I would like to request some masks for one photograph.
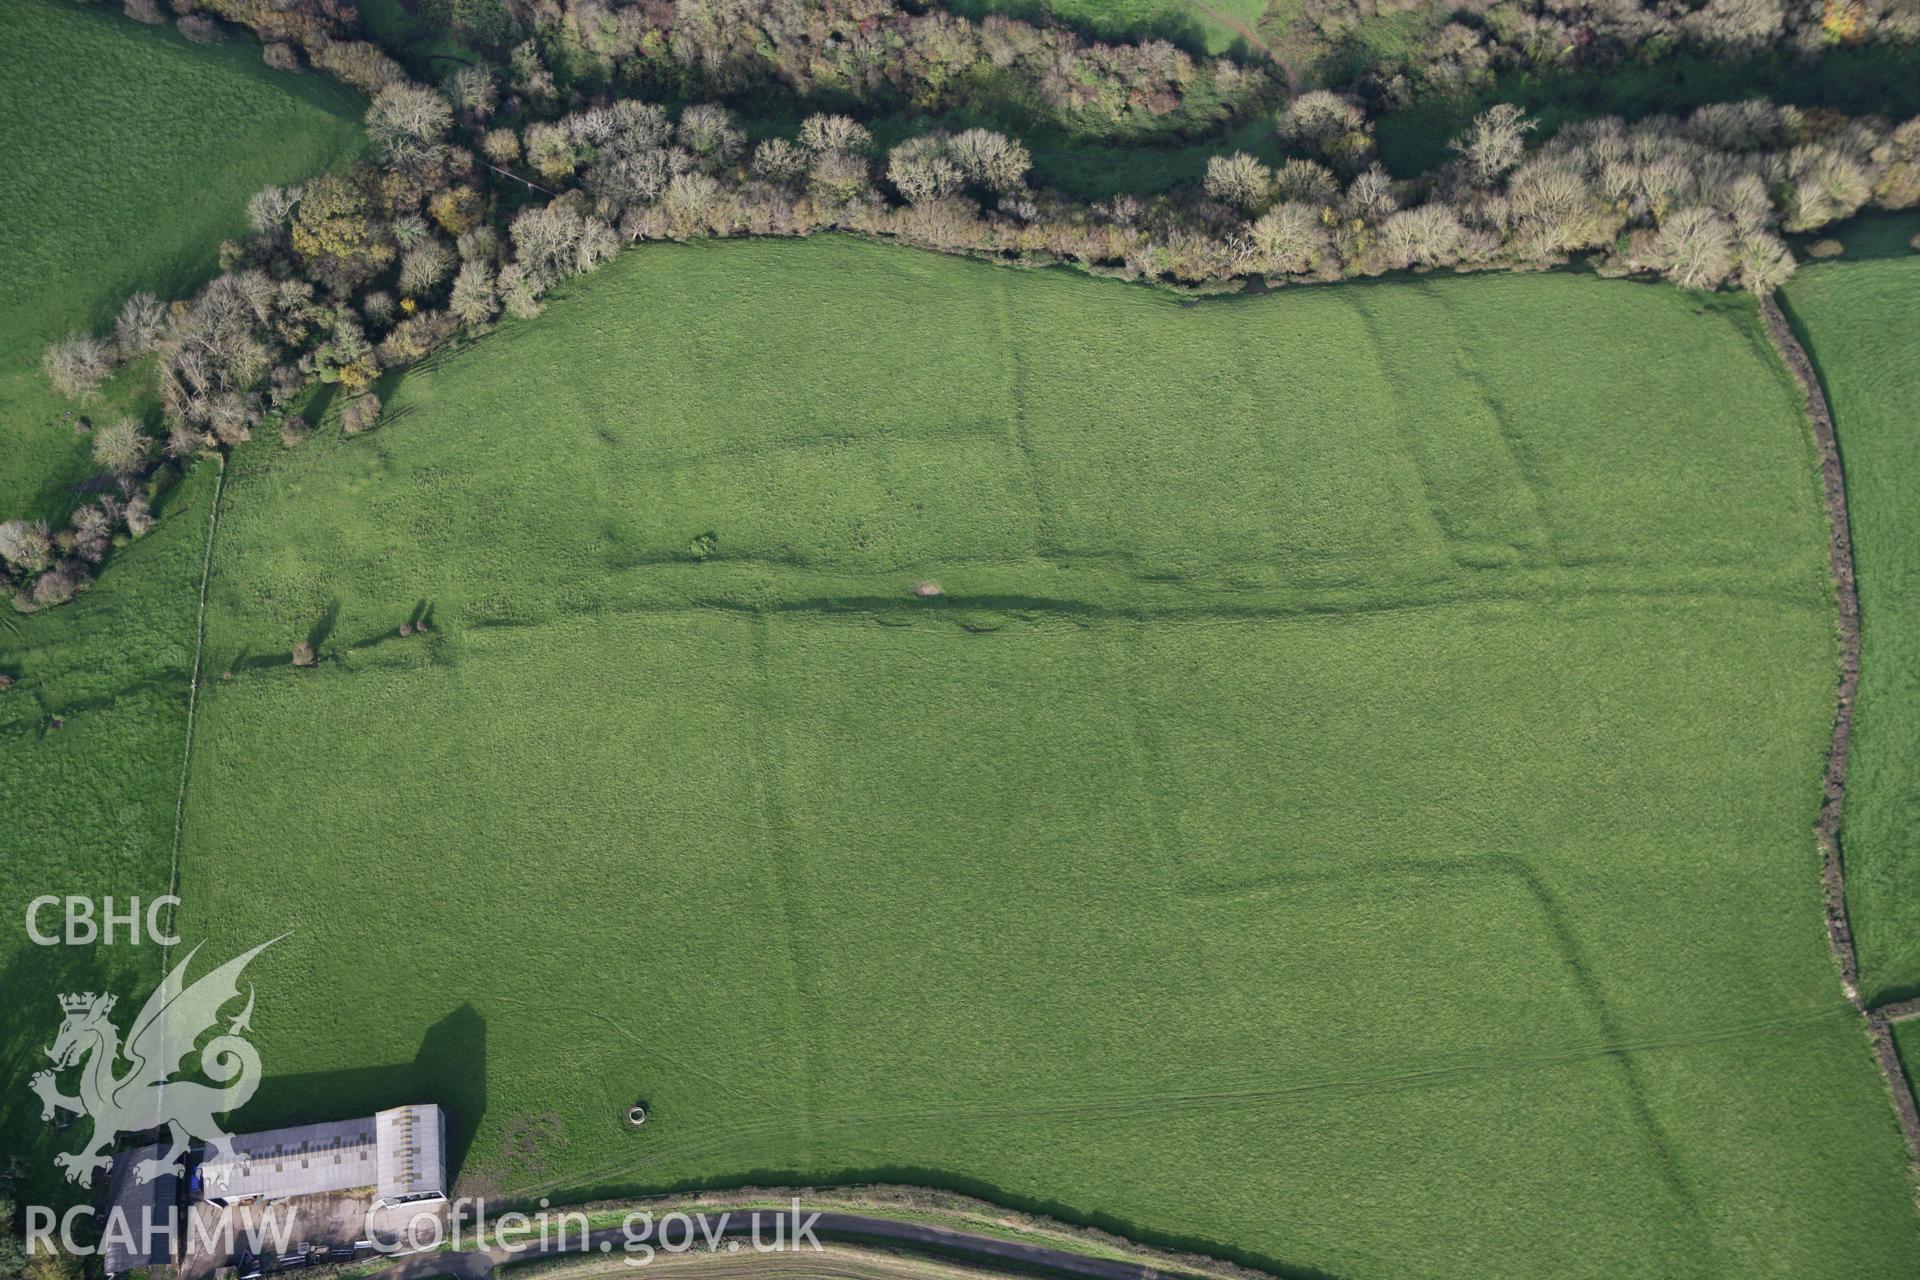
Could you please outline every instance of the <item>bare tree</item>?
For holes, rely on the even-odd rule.
[[[1342,201],[1348,215],[1370,221],[1376,220],[1393,212],[1398,207],[1391,177],[1382,169],[1376,166],[1359,173],[1349,184]]]
[[[1710,289],[1722,283],[1733,269],[1735,262],[1731,225],[1712,209],[1696,206],[1679,210],[1661,225],[1653,244],[1653,262],[1670,279],[1685,288]]]
[[[1451,141],[1449,146],[1464,158],[1475,182],[1486,186],[1518,164],[1525,151],[1525,137],[1536,125],[1516,104],[1500,103],[1475,116],[1467,132]]]
[[[366,394],[356,398],[343,407],[341,417],[342,429],[349,434],[356,434],[374,425],[379,419],[382,409],[382,403],[376,395]]]
[[[1301,274],[1315,269],[1331,248],[1329,235],[1316,210],[1307,204],[1289,202],[1272,208],[1251,225],[1250,234],[1260,270],[1284,274]]]
[[[469,260],[462,265],[454,281],[449,306],[451,313],[469,325],[481,325],[489,322],[498,314],[499,304],[496,294],[493,272],[484,260]]]
[[[455,243],[462,260],[469,261],[490,262],[499,256],[499,235],[492,226],[483,224],[461,235]]]
[[[486,120],[493,112],[497,102],[497,85],[491,70],[484,66],[463,66],[452,73],[444,83],[445,95],[453,109],[467,114],[478,120]]]
[[[707,230],[714,215],[724,204],[724,194],[719,184],[710,176],[700,173],[685,173],[673,177],[659,203],[674,235],[684,237]]]
[[[1873,182],[1864,167],[1853,158],[1826,146],[1812,144],[1797,146],[1771,165],[1773,178],[1787,188],[1787,200],[1782,226],[1789,232],[1808,231],[1854,214],[1872,194]]]
[[[615,101],[611,108],[614,130],[608,144],[617,151],[628,154],[663,148],[671,141],[673,129],[665,111],[657,105],[633,99]]]
[[[804,177],[809,166],[809,157],[805,151],[785,139],[773,138],[760,143],[754,152],[751,167],[755,173],[773,182],[790,183]]]
[[[1737,245],[1738,281],[1742,287],[1758,295],[1770,294],[1790,279],[1796,267],[1794,256],[1777,236],[1763,231],[1741,237]]]
[[[1371,139],[1365,114],[1355,101],[1327,90],[1315,90],[1300,95],[1292,100],[1283,111],[1277,127],[1278,137],[1290,145],[1332,162],[1357,160],[1371,149]]]
[[[45,522],[16,519],[0,524],[0,557],[19,571],[26,573],[41,571],[50,563],[53,545]]]
[[[146,436],[138,419],[131,416],[121,416],[108,425],[97,430],[93,436],[92,451],[95,462],[119,475],[130,475],[139,471],[151,456],[153,442]]]
[[[89,334],[76,331],[50,345],[43,353],[43,367],[57,392],[70,399],[84,398],[94,392],[112,370],[111,354],[106,345]]]
[[[31,594],[32,604],[37,607],[48,607],[68,601],[91,585],[91,579],[77,562],[69,560],[63,562],[42,574],[34,583]]]
[[[495,164],[510,165],[521,157],[521,144],[519,136],[512,127],[501,127],[490,130],[483,136],[481,145],[484,153]]]
[[[416,298],[426,297],[450,276],[456,263],[456,254],[446,243],[436,238],[426,238],[403,255],[398,282],[403,293]]]
[[[858,199],[868,190],[871,176],[869,162],[864,155],[852,151],[832,150],[818,155],[812,165],[809,176],[809,189],[815,199],[825,204],[841,204]]]
[[[200,44],[210,44],[219,42],[223,35],[221,24],[213,18],[205,14],[193,13],[179,17],[175,25],[182,36],[190,42]]]
[[[524,209],[514,218],[510,231],[517,262],[546,285],[572,274],[575,251],[584,230],[582,217],[569,206],[571,202],[557,202]]]
[[[278,235],[287,227],[292,212],[302,193],[300,186],[269,186],[256,193],[248,203],[248,221],[255,231],[263,234]]]
[[[1463,237],[1463,229],[1454,210],[1442,203],[1428,203],[1392,214],[1381,225],[1381,240],[1393,264],[1399,267],[1443,265],[1457,260]]]
[[[407,83],[397,83],[386,86],[377,93],[366,115],[366,126],[369,135],[390,161],[405,163],[420,159],[444,139],[452,124],[452,109],[447,100],[435,90]]]
[[[726,109],[715,104],[697,104],[686,108],[682,113],[676,131],[677,140],[696,156],[714,165],[724,165],[737,155],[744,141],[744,135],[732,126],[731,115]]]
[[[518,319],[530,319],[541,313],[539,298],[545,288],[538,277],[518,261],[507,263],[500,269],[497,279],[498,293],[507,312]]]
[[[71,519],[71,550],[76,557],[96,565],[105,558],[117,522],[119,507],[117,503],[104,500],[98,504],[83,506],[74,512]]]
[[[153,293],[141,292],[129,297],[120,309],[115,326],[115,344],[122,359],[127,359],[153,350],[159,343],[165,328],[166,309]]]
[[[1278,200],[1320,205],[1329,204],[1339,195],[1338,183],[1330,170],[1315,161],[1294,158],[1286,160],[1274,174],[1274,190]]]
[[[1256,213],[1272,198],[1273,172],[1251,154],[1236,151],[1230,155],[1210,157],[1202,186],[1207,194],[1246,213]]]
[[[148,498],[142,493],[136,492],[128,499],[123,516],[129,535],[134,538],[142,537],[151,530],[156,522]]]
[[[1011,192],[1022,187],[1031,164],[1030,155],[1024,145],[999,133],[975,127],[954,136],[948,143],[948,154],[970,183],[993,192]]]
[[[959,188],[963,181],[963,172],[948,154],[944,138],[938,135],[925,135],[909,139],[895,146],[889,153],[887,176],[901,195],[911,203],[919,203],[942,198]]]
[[[872,135],[866,128],[845,115],[816,114],[806,118],[802,123],[799,135],[799,144],[818,155],[834,152],[853,154],[866,154],[872,146]]]

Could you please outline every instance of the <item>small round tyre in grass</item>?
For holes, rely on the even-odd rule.
[[[648,1117],[648,1111],[644,1103],[636,1103],[625,1110],[624,1114],[627,1124],[636,1130],[646,1125]]]

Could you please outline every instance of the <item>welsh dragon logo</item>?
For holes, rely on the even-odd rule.
[[[61,996],[65,1019],[48,1054],[55,1068],[37,1073],[29,1084],[43,1102],[42,1119],[51,1121],[62,1110],[92,1119],[92,1134],[81,1148],[55,1157],[70,1182],[83,1183],[112,1164],[108,1153],[119,1135],[167,1127],[171,1146],[160,1159],[140,1161],[134,1174],[142,1184],[164,1173],[182,1173],[189,1141],[204,1141],[224,1162],[237,1159],[229,1136],[214,1118],[239,1108],[252,1097],[262,1077],[259,1053],[240,1035],[249,1029],[255,1000],[249,984],[245,1007],[222,1032],[200,1046],[200,1036],[218,1026],[222,1009],[240,996],[238,980],[246,965],[270,945],[268,941],[187,986],[186,973],[199,948],[189,952],[146,1001],[123,1043],[110,1017],[117,998],[89,993]],[[78,1096],[61,1095],[56,1074],[79,1067]],[[199,1069],[213,1084],[173,1079],[197,1053]]]

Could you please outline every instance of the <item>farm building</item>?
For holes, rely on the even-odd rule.
[[[446,1199],[444,1112],[435,1105],[417,1105],[384,1110],[375,1117],[378,1170],[375,1206],[379,1207]]]
[[[445,1199],[446,1191],[444,1112],[435,1104],[418,1104],[386,1110],[367,1118],[292,1127],[232,1137],[233,1157],[208,1158],[200,1167],[200,1186],[205,1199],[219,1205],[317,1195],[373,1188],[375,1207]]]
[[[166,1152],[166,1147],[156,1144],[123,1152],[114,1157],[109,1177],[109,1217],[101,1239],[104,1273],[110,1277],[152,1266],[173,1265],[180,1242],[181,1202],[180,1178],[172,1174],[162,1174],[143,1184],[137,1181],[134,1168],[142,1161],[158,1161]]]

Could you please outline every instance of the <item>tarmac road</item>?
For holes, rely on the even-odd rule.
[[[910,1247],[973,1261],[1099,1280],[1171,1280],[1180,1274],[1140,1264],[1081,1254],[1068,1250],[959,1231],[926,1223],[827,1211],[814,1211],[795,1209],[706,1211],[705,1222],[716,1238],[729,1238],[728,1247],[751,1248],[737,1237],[787,1240],[806,1239],[797,1228],[804,1226],[823,1240]],[[498,1246],[492,1249],[418,1254],[374,1275],[368,1280],[424,1280],[432,1276],[453,1276],[460,1280],[489,1280],[496,1266],[512,1261],[596,1252],[614,1258],[645,1244],[660,1248],[660,1230],[656,1223],[646,1230],[615,1227],[589,1233],[583,1248],[578,1232],[572,1234],[563,1250],[557,1241],[531,1242],[515,1253]],[[706,1237],[695,1227],[693,1248],[707,1248]],[[681,1230],[677,1222],[667,1238],[678,1244]]]

